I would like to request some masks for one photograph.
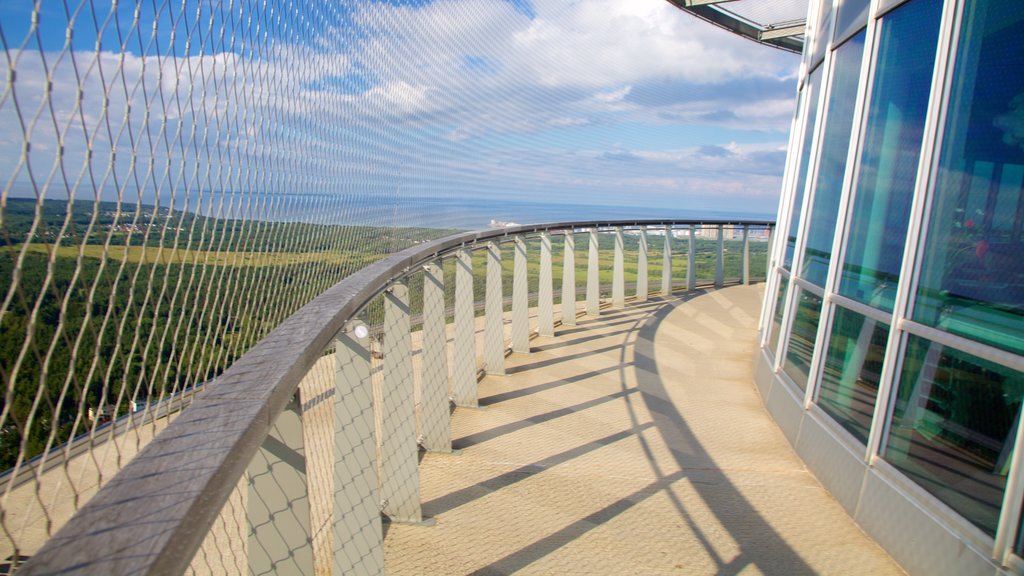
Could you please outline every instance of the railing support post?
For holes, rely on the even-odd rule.
[[[552,252],[552,245],[551,234],[546,231],[540,234],[541,244],[540,263],[538,293],[538,332],[540,336],[550,337],[554,336],[553,293]]]
[[[695,290],[697,282],[696,257],[696,225],[691,225],[688,232],[688,245],[687,268],[687,291]]]
[[[590,316],[598,316],[600,313],[600,292],[599,259],[598,231],[595,226],[589,229],[586,299],[586,313]]]
[[[314,570],[303,434],[297,393],[288,406],[277,418],[269,434],[248,467],[249,487],[247,515],[250,528],[248,540],[248,565],[251,574],[310,573]]]
[[[428,451],[443,452],[451,452],[449,384],[443,269],[439,260],[427,264],[424,268],[422,331],[422,365],[420,422],[421,443]]]
[[[613,281],[612,298],[612,306],[615,308],[624,308],[625,304],[624,261],[624,242],[623,231],[621,227],[616,227],[614,231]]]
[[[338,337],[336,343],[336,385],[334,401],[333,482],[333,574],[384,575],[383,537],[376,460],[376,445],[374,434],[373,397],[367,331],[360,335],[358,328],[365,330],[365,326],[350,323]]]
[[[749,229],[748,225],[743,225],[743,244],[742,267],[742,281],[743,285],[750,285],[750,254]]]
[[[721,288],[724,284],[724,227],[720,223],[717,227],[717,249],[716,266],[714,284],[716,288]]]
[[[672,268],[672,225],[666,225],[664,231],[663,260],[663,264],[661,288],[661,296],[669,296],[672,292],[672,277],[673,273]]]
[[[575,251],[575,239],[574,230],[568,228],[564,235],[563,268],[562,295],[562,317],[561,321],[563,326],[576,326],[576,296]]]
[[[405,283],[397,282],[384,292],[385,311],[382,350],[383,355],[381,404],[380,409],[382,425],[380,443],[381,462],[380,466],[382,509],[394,522],[418,523],[422,520],[419,495],[418,448],[416,440],[414,390],[411,349],[408,289]]]
[[[504,360],[505,356],[503,301],[502,270],[500,246],[495,240],[487,243],[487,253],[485,313],[484,356],[485,371],[489,375],[505,376]]]
[[[474,321],[475,317],[474,282],[472,267],[472,251],[466,247],[459,250],[455,263],[456,275],[452,379],[451,389],[452,399],[457,406],[474,407],[478,406],[477,385],[477,358]]]
[[[639,303],[647,301],[649,292],[648,285],[648,247],[647,228],[643,226],[639,228],[639,238],[637,268],[636,291],[636,299]]]
[[[529,334],[528,289],[527,258],[527,245],[523,236],[519,235],[515,237],[514,254],[511,340],[513,352],[526,354],[530,353]]]

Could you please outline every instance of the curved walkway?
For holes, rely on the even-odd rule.
[[[861,531],[801,463],[762,406],[753,383],[752,365],[762,286],[738,287],[692,293],[630,305],[624,310],[604,310],[600,319],[581,318],[578,328],[560,328],[557,338],[535,338],[532,354],[508,357],[508,377],[488,377],[480,383],[481,410],[457,409],[452,420],[457,455],[426,454],[421,465],[423,512],[437,521],[434,526],[389,525],[385,540],[388,574],[903,574],[899,567]]]

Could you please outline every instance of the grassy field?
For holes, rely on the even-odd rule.
[[[108,260],[119,262],[126,260],[130,264],[193,265],[248,267],[278,266],[318,263],[342,265],[352,262],[360,262],[364,265],[375,260],[381,256],[353,250],[341,250],[310,252],[250,252],[194,250],[136,246],[111,246],[107,248],[101,245],[72,245],[55,247],[57,259],[76,259],[80,252],[85,258],[102,259],[105,255]],[[29,253],[48,255],[54,248],[51,244],[34,243],[26,245]],[[0,246],[0,254],[16,254],[24,248],[24,244]]]

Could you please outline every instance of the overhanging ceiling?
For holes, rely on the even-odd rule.
[[[801,53],[804,45],[804,37],[808,0],[667,0],[672,4],[706,21],[757,42],[794,53]]]

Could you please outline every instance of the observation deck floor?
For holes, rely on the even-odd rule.
[[[859,528],[807,470],[764,409],[753,381],[757,321],[763,285],[678,293],[669,298],[629,304],[622,310],[604,309],[599,318],[580,317],[578,327],[558,327],[555,338],[534,338],[531,354],[514,354],[507,359],[508,377],[487,376],[480,384],[480,409],[457,408],[453,415],[453,445],[461,454],[426,454],[420,466],[423,513],[437,522],[434,526],[387,525],[385,551],[388,574],[904,574],[897,564]]]

